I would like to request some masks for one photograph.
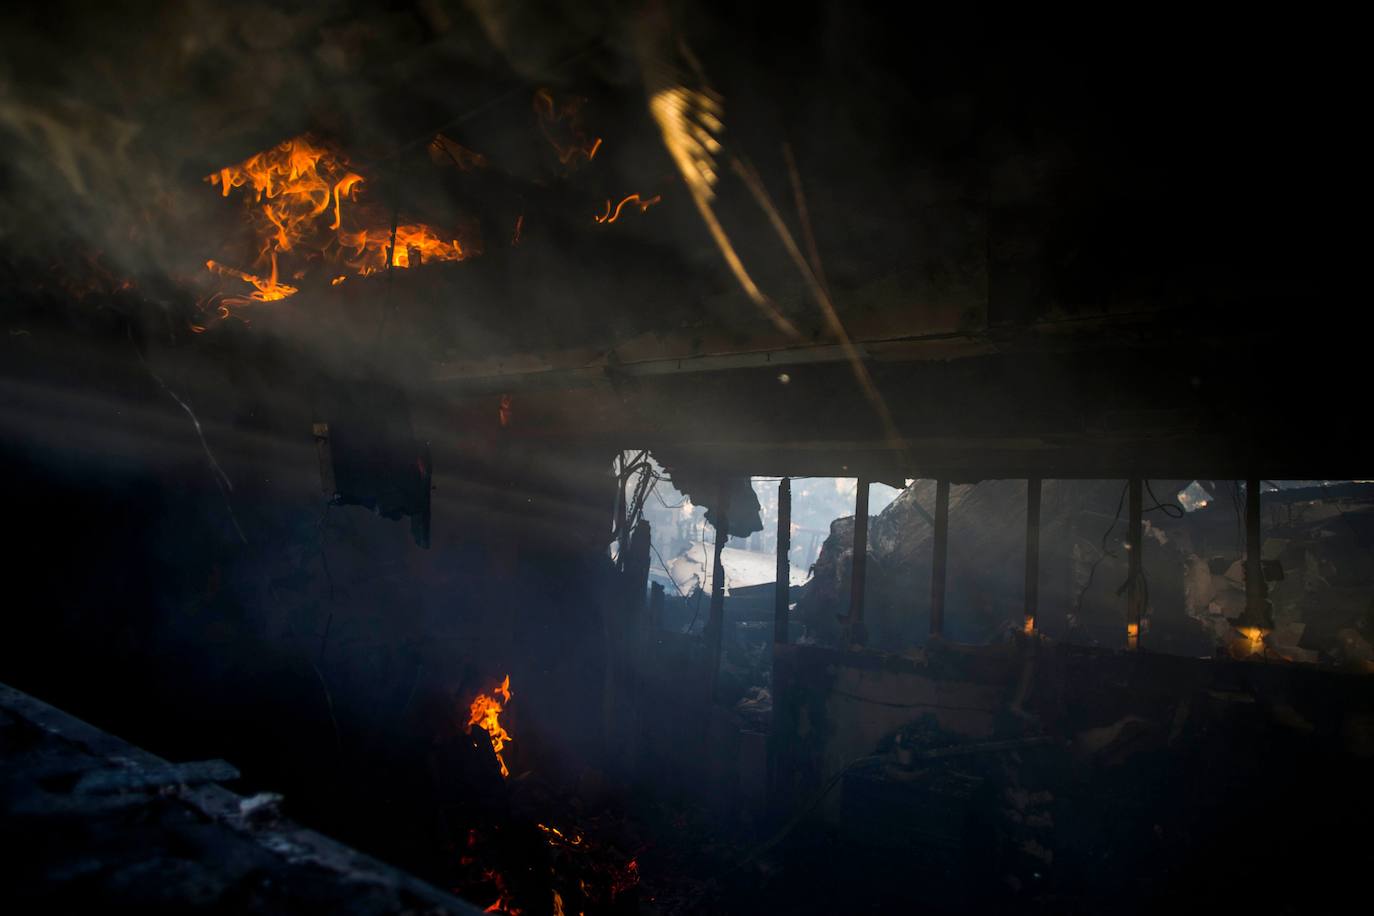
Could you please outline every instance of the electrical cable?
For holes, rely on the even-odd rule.
[[[1155,505],[1143,510],[1145,512],[1160,510],[1167,516],[1174,519],[1182,519],[1186,513],[1184,509],[1176,502],[1166,504],[1159,500],[1152,490],[1149,479],[1144,479],[1144,486],[1151,499],[1155,501]]]
[[[1103,533],[1099,549],[1101,554],[1091,567],[1087,581],[1079,594],[1074,606],[1074,616],[1077,617],[1081,610],[1083,600],[1094,581],[1097,568],[1109,556],[1115,558],[1117,554],[1106,549],[1107,541],[1119,521],[1129,486],[1129,480],[1122,489],[1112,523]]]

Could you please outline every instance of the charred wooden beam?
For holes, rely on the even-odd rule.
[[[1027,515],[1024,598],[1025,602],[1024,631],[1027,636],[1035,632],[1038,609],[1041,499],[1042,491],[1042,481],[1038,478],[1032,478],[1027,481]]]
[[[720,665],[724,622],[725,575],[723,565],[723,551],[729,536],[729,488],[723,481],[719,488],[718,503],[713,512],[716,519],[715,532],[714,566],[712,573],[712,588],[706,634],[709,650],[709,697],[714,700]]]
[[[640,519],[631,536],[627,553],[624,562],[626,581],[626,610],[625,623],[630,630],[643,626],[644,611],[647,593],[650,564],[651,534],[651,527],[648,519]]]
[[[867,641],[864,623],[864,597],[866,581],[866,569],[869,511],[870,480],[862,476],[857,479],[856,500],[853,535],[853,546],[851,564],[851,591],[848,618],[848,642],[854,645],[862,645]]]
[[[1272,628],[1271,616],[1267,607],[1267,587],[1264,579],[1262,561],[1262,537],[1261,480],[1256,477],[1246,480],[1246,552],[1245,563],[1246,605],[1245,619],[1252,622],[1255,628],[1266,630]]]
[[[665,591],[662,583],[654,582],[651,586],[648,623],[650,631],[657,631],[663,629],[663,621],[665,601]]]
[[[937,482],[931,589],[930,634],[935,637],[943,636],[944,628],[949,509],[949,480],[942,479]]]
[[[1138,648],[1145,600],[1142,576],[1143,482],[1141,478],[1132,477],[1129,482],[1129,513],[1128,546],[1129,555],[1127,633],[1128,649]]]
[[[782,644],[788,642],[790,587],[791,480],[785,477],[779,482],[778,497],[774,634],[774,644]]]

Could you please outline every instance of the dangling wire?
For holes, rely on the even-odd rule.
[[[1103,534],[1099,548],[1101,556],[1092,564],[1087,581],[1080,592],[1074,604],[1074,616],[1077,617],[1081,610],[1083,600],[1094,581],[1096,572],[1101,563],[1108,557],[1116,558],[1117,554],[1113,551],[1107,550],[1107,541],[1119,521],[1129,487],[1129,480],[1124,486],[1123,486],[1112,522]]]
[[[1174,519],[1182,519],[1186,513],[1184,509],[1177,502],[1165,503],[1159,500],[1151,488],[1149,479],[1144,479],[1144,486],[1148,494],[1155,504],[1143,510],[1145,512],[1160,510],[1167,516]]]

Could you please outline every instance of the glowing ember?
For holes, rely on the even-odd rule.
[[[581,126],[581,99],[566,100],[560,110],[556,105],[552,93],[547,89],[540,89],[534,94],[533,105],[541,131],[555,151],[561,164],[566,167],[572,166],[580,160],[589,162],[594,159],[603,140],[599,137],[588,140]]]
[[[583,839],[581,835],[571,831],[567,833],[556,827],[540,823],[536,825],[546,836],[548,842],[552,845],[562,844],[576,846],[581,845]]]
[[[522,911],[513,905],[511,896],[503,878],[498,872],[487,870],[485,876],[495,887],[499,896],[497,900],[485,908],[484,912],[507,914],[507,916],[520,916]]]
[[[483,168],[488,164],[484,156],[465,147],[441,133],[436,135],[430,143],[429,148],[431,159],[437,164],[450,163],[465,172]]]
[[[323,259],[363,277],[386,267],[393,230],[384,214],[371,216],[352,207],[367,179],[348,168],[346,158],[304,134],[206,177],[206,181],[217,187],[224,198],[241,188],[248,207],[248,219],[257,238],[258,250],[254,264],[258,275],[211,261],[206,264],[211,271],[240,279],[255,288],[246,298],[227,298],[224,303],[280,301],[298,291],[296,287],[278,282],[278,259],[291,253],[303,264]],[[397,268],[416,266],[422,261],[459,261],[470,255],[459,240],[424,224],[408,223],[395,227],[396,246],[390,262]],[[469,157],[464,162],[482,159],[441,137],[434,142],[458,162],[460,150]],[[332,285],[340,284],[346,275],[333,278]],[[292,275],[303,278],[304,269]]]
[[[1265,645],[1264,641],[1268,631],[1259,627],[1239,627],[1239,631],[1242,637],[1239,645],[1234,652],[1240,655],[1259,655],[1265,653]]]
[[[266,279],[223,265],[213,260],[207,260],[206,267],[212,272],[237,278],[254,286],[256,290],[250,294],[250,299],[263,302],[280,300],[295,293],[297,288],[277,282],[277,262],[275,252],[270,255],[271,275]]]
[[[500,723],[500,714],[511,698],[510,679],[508,674],[500,685],[489,695],[479,693],[470,704],[470,717],[467,728],[469,734],[473,726],[481,727],[489,736],[503,777],[507,777],[509,772],[501,753],[508,741],[512,740],[511,736]]]
[[[652,206],[662,201],[661,195],[655,195],[651,198],[643,199],[637,194],[632,194],[622,199],[612,210],[610,199],[606,201],[604,214],[594,216],[594,220],[600,224],[614,223],[619,218],[623,208],[630,204],[637,206],[641,213],[645,212]]]

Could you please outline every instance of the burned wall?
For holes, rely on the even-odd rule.
[[[359,385],[312,364],[309,355],[262,334],[223,337],[193,357],[166,342],[165,312],[143,299],[45,303],[47,314],[4,339],[3,469],[18,522],[5,565],[23,573],[12,582],[0,657],[0,678],[176,759],[232,759],[252,787],[284,791],[293,814],[391,859],[425,865],[435,853],[426,757],[435,738],[463,733],[472,696],[510,674],[515,696],[508,724],[528,762],[538,760],[551,779],[574,779],[600,752],[600,731],[585,699],[600,690],[600,592],[610,576],[603,557],[583,546],[606,535],[613,490],[603,451],[537,454],[503,441],[495,404],[483,436],[454,437],[442,412],[410,396],[416,438],[430,443],[433,462],[431,544],[420,548],[407,519],[391,521],[361,507],[331,505],[312,426],[335,417],[338,388]]]

